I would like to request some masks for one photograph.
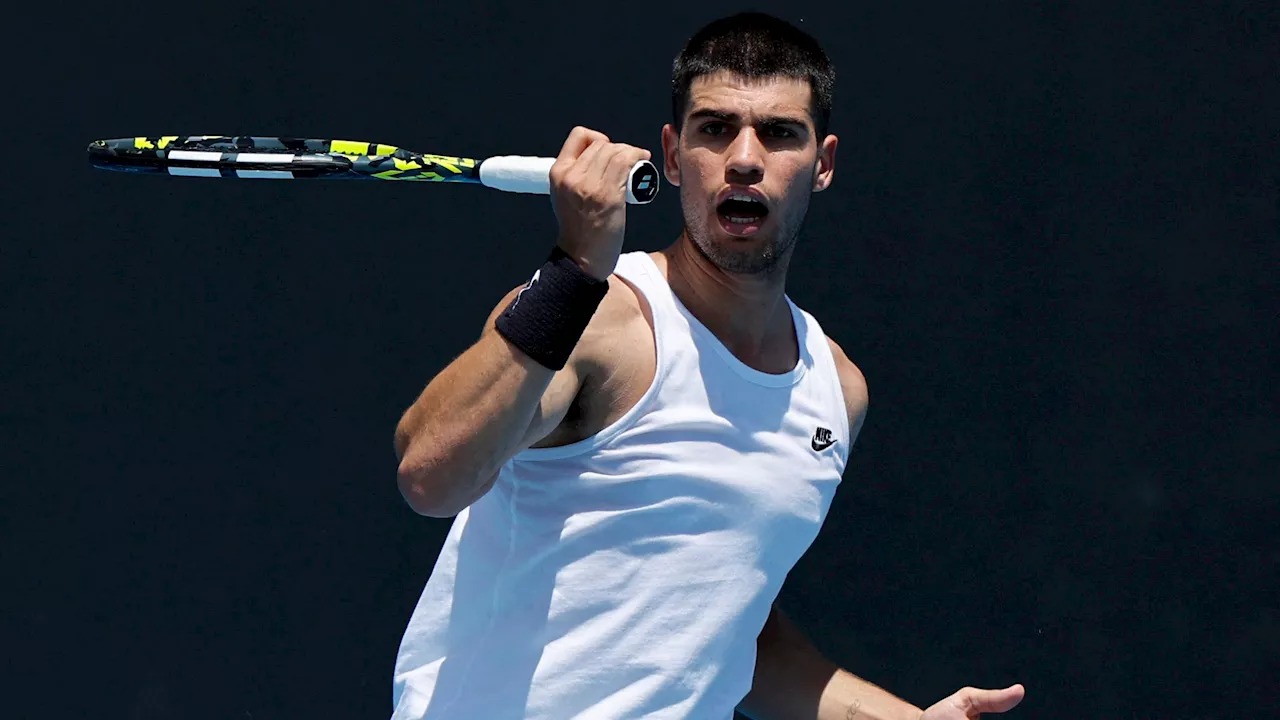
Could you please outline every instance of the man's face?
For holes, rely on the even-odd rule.
[[[832,178],[837,137],[817,138],[811,111],[811,90],[807,81],[780,76],[754,79],[723,71],[693,80],[682,131],[678,136],[672,124],[663,128],[664,172],[669,182],[679,186],[687,234],[704,255],[723,271],[744,274],[759,274],[774,271],[796,241],[807,212],[810,194],[827,188]]]

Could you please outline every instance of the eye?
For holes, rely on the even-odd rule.
[[[713,121],[707,123],[701,127],[700,131],[705,134],[716,136],[724,134],[727,130],[725,123],[717,121]]]
[[[766,134],[771,137],[778,138],[788,138],[795,137],[795,133],[783,126],[771,126],[766,129]]]

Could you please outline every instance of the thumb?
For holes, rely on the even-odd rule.
[[[1025,695],[1025,688],[1020,684],[1016,684],[1007,688],[999,690],[967,688],[961,691],[959,700],[961,708],[969,718],[984,713],[1001,713],[1006,712],[1019,704]]]

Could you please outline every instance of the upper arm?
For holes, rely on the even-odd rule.
[[[850,435],[849,439],[850,445],[854,443],[864,422],[869,401],[868,388],[864,377],[860,370],[847,356],[842,349],[835,341],[828,338],[837,369],[849,421]]]

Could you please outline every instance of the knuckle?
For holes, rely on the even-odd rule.
[[[647,152],[646,150],[632,146],[627,146],[627,151],[623,154],[629,166],[634,164],[639,161],[645,159]]]
[[[553,165],[549,175],[550,183],[553,188],[564,188],[572,186],[572,176],[571,174],[572,166],[569,162],[561,165]]]
[[[591,185],[585,181],[585,177],[581,175],[576,175],[568,184],[568,190],[577,198],[581,201],[591,202],[594,191]]]
[[[634,163],[632,154],[627,152],[619,152],[610,157],[609,165],[613,168],[617,169],[626,168],[630,168]]]

